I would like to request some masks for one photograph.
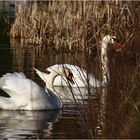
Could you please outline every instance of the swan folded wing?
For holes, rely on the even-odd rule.
[[[18,72],[20,73],[15,72],[13,73],[7,73],[2,76],[2,77],[7,78],[18,78],[16,77],[21,78],[23,79],[24,78],[26,78],[26,77],[23,72]]]
[[[12,73],[14,74],[10,73],[7,73],[0,78],[0,88],[1,88],[6,85],[16,85],[17,87],[16,82],[17,84],[20,80],[27,79],[23,72],[18,73],[16,72]]]
[[[29,104],[29,101],[27,97],[20,94],[18,93],[22,93],[21,92],[14,89],[10,89],[12,88],[8,86],[3,86],[2,89],[4,91],[10,96],[10,98],[2,97],[0,97],[0,109],[6,109],[10,110],[25,109],[23,108]]]
[[[18,74],[18,72],[14,72],[15,73],[13,74],[19,78],[25,79],[26,77],[23,72],[19,72]]]
[[[28,99],[28,95],[26,91],[27,90],[28,92],[28,86],[26,86],[27,84],[26,85],[24,81],[23,83],[23,79],[22,81],[18,79],[12,79],[14,78],[10,79],[12,78],[9,79],[5,78],[7,79],[2,79],[2,84],[0,84],[1,89],[7,93],[10,97],[14,98],[18,98],[22,97],[25,98],[25,96],[27,101]]]
[[[2,89],[4,91],[11,97],[17,97],[21,94],[17,94],[19,93],[15,91],[17,90],[14,90],[7,86],[3,86]]]
[[[27,79],[25,75],[23,74],[25,73],[20,72],[22,73],[20,73],[14,72],[16,73],[11,74],[13,73],[7,73],[0,78],[0,88],[1,88],[6,85],[11,86],[16,86],[17,88],[17,85],[16,85],[19,81],[23,79]]]
[[[51,72],[56,69],[60,66],[59,64],[55,64],[55,65],[49,67],[45,70],[48,72],[48,71]]]
[[[89,84],[94,87],[98,87],[102,86],[102,82],[96,79],[94,75],[90,73],[87,74],[87,71],[84,69],[80,67],[74,65],[68,64],[58,64],[51,66],[46,69],[47,71],[51,72],[60,67],[66,67],[71,70],[71,71],[73,74],[75,84],[71,86],[76,87],[86,87],[88,83],[86,82],[89,81]],[[65,85],[68,85],[66,84],[65,84],[65,80],[64,82],[64,84],[61,76],[57,77],[54,81],[54,85],[60,85],[61,87],[62,82],[64,86]]]
[[[60,67],[67,67],[73,74],[75,84],[71,86],[77,87],[77,86],[81,87],[85,86],[87,82],[86,83],[87,76],[86,71],[84,69],[74,65],[68,64],[57,64],[52,66],[51,66],[46,69],[46,71],[53,72],[51,71],[55,71],[55,69],[58,69]],[[63,85],[67,85],[67,79],[66,81],[65,77],[59,76],[54,80],[54,85],[59,85],[60,87],[63,82]],[[61,80],[61,84],[60,82]]]
[[[4,75],[2,75],[4,76],[0,78],[0,88],[6,92],[9,96],[14,97],[19,97],[21,96],[22,98],[26,98],[26,100],[29,100],[31,97],[32,90],[35,84],[34,82],[27,78],[25,76],[23,73],[16,73],[10,74],[12,73],[8,73]],[[36,85],[38,86],[37,83]]]

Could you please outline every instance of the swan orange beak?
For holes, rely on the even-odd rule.
[[[122,51],[123,46],[122,46],[121,42],[117,39],[115,41],[114,39],[114,44],[116,48],[116,50],[117,52]]]
[[[67,78],[69,82],[70,80],[71,84],[74,84],[73,75],[70,71],[69,74]]]
[[[117,48],[121,48],[121,42],[120,41],[116,39],[114,42],[114,44]]]

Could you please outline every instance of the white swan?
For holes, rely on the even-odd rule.
[[[104,36],[101,42],[101,59],[102,75],[102,82],[104,86],[104,88],[102,88],[102,92],[101,101],[102,102],[101,106],[101,110],[100,112],[102,124],[103,126],[101,127],[105,127],[105,117],[106,105],[107,87],[110,80],[109,66],[108,53],[108,48],[110,43],[112,45],[110,46],[111,48],[113,44],[116,48],[114,49],[120,49],[121,47],[121,45],[117,38],[115,36],[107,35],[105,36]]]
[[[42,72],[38,70],[37,70],[38,72],[37,73],[44,82],[48,84],[47,85],[46,87],[47,87],[49,82],[51,81],[52,77],[49,76],[50,74],[60,68],[60,69],[62,68],[66,68],[70,69],[72,74],[73,74],[73,80],[74,82],[69,84],[72,87],[86,87],[88,86],[88,82],[86,81],[90,80],[89,81],[90,86],[95,87],[100,87],[102,86],[102,82],[96,79],[94,75],[90,73],[90,74],[87,75],[87,74],[86,70],[77,66],[69,64],[57,64],[52,66],[51,66],[46,69],[47,71],[47,73]],[[66,78],[61,76],[57,76],[53,81],[53,86],[69,86],[69,85]]]
[[[50,73],[56,70],[57,69],[65,67],[66,68],[70,69],[73,74],[74,79],[74,84],[71,84],[72,87],[87,87],[88,83],[87,81],[89,81],[89,85],[92,87],[102,87],[106,84],[108,79],[110,78],[109,74],[108,61],[107,53],[108,49],[108,45],[111,44],[117,47],[118,48],[120,48],[120,44],[118,40],[115,36],[107,35],[105,36],[104,36],[101,42],[101,55],[102,73],[102,81],[100,81],[97,79],[96,79],[94,75],[90,73],[88,75],[86,70],[77,66],[68,64],[58,64],[51,66],[46,69],[47,70],[47,74],[48,72]],[[57,76],[53,81],[53,85],[56,86],[69,86],[66,78],[61,76]],[[49,75],[38,70],[37,71],[39,72],[37,72],[41,79],[48,85],[49,81],[51,81],[52,78]]]
[[[46,88],[50,89],[51,88],[53,92],[54,91],[58,91],[56,92],[60,94],[59,95],[63,102],[67,103],[70,102],[80,101],[83,99],[87,99],[88,95],[88,89],[87,91],[88,84],[87,80],[89,80],[89,85],[92,87],[97,87],[97,88],[102,86],[102,82],[96,79],[95,78],[93,74],[87,74],[86,70],[83,69],[77,66],[72,65],[68,64],[57,64],[52,66],[48,68],[47,69],[47,73],[42,72],[37,69],[34,68],[36,72],[39,76],[45,83],[46,84]],[[61,76],[59,75],[54,78],[52,77],[54,77],[52,73],[59,72],[57,71],[62,69],[65,68],[70,69],[69,72],[69,77]],[[53,90],[50,86],[51,85],[53,85]],[[71,79],[71,82],[68,82],[68,80],[70,81]],[[94,89],[92,89],[93,91],[94,93]]]
[[[61,109],[62,107],[62,102],[61,100],[53,90],[52,92],[52,85],[49,85],[49,90],[47,89],[42,89],[41,87],[31,80],[27,78],[26,77],[23,72],[19,73],[16,72],[12,74],[10,73],[8,73],[4,75],[0,79],[0,88],[7,93],[10,97],[10,98],[0,96],[0,109],[15,110],[50,110]],[[52,79],[52,81],[54,77],[60,74],[60,75],[64,75],[64,73],[63,74],[59,68],[59,71],[51,73]],[[69,74],[68,69],[62,69],[65,70],[66,75],[69,77]],[[69,80],[72,81],[72,78]]]
[[[109,65],[108,60],[108,45],[110,44],[115,46],[116,48],[114,49],[120,49],[121,47],[121,45],[118,39],[117,38],[117,37],[109,35],[105,35],[107,36],[104,36],[101,42],[101,59],[102,73],[102,81],[103,85],[107,84],[107,83],[110,78],[109,70],[109,66],[107,65]]]

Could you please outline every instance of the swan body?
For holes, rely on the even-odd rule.
[[[72,88],[73,87],[87,87],[88,85],[87,79],[88,81],[89,79],[89,85],[93,87],[101,87],[102,85],[101,81],[97,80],[93,74],[88,74],[88,76],[86,70],[84,70],[84,69],[74,65],[68,64],[57,64],[52,66],[51,65],[48,69],[47,67],[47,72],[48,70],[51,74],[51,72],[56,70],[57,68],[66,67],[71,70],[71,71],[73,74],[74,84],[70,84]],[[54,81],[53,85],[56,86],[69,86],[65,77],[57,76],[54,80]],[[47,79],[48,81],[48,78]]]
[[[54,93],[49,90],[41,88],[41,87],[31,80],[27,78],[26,77],[23,72],[18,73],[17,72],[13,73],[8,73],[4,75],[0,78],[0,88],[7,93],[10,97],[10,98],[0,96],[0,109],[15,110],[48,110],[61,109],[62,107],[62,103],[60,98]]]

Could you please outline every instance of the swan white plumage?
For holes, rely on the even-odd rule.
[[[87,90],[88,84],[87,80],[89,80],[89,85],[95,88],[95,87],[98,88],[102,86],[102,84],[99,80],[95,79],[94,75],[92,74],[87,74],[86,70],[83,69],[77,66],[72,65],[68,64],[57,64],[52,66],[48,68],[47,69],[47,73],[42,72],[35,68],[34,68],[36,72],[39,76],[45,83],[46,84],[46,88],[50,89],[51,88],[50,85],[53,85],[53,89],[51,90],[56,91],[58,91],[56,92],[60,94],[59,95],[63,102],[72,102],[76,100],[77,101],[81,101],[82,99],[86,99],[88,96],[88,92]],[[59,75],[54,78],[51,77],[54,77],[52,73],[58,72],[59,69],[64,69],[62,68],[69,69],[69,78],[63,75],[64,76],[61,76]],[[92,89],[94,93],[94,89],[92,87]],[[68,80],[70,81],[71,79],[71,82],[68,82]]]
[[[50,110],[61,109],[62,107],[62,102],[61,100],[53,90],[52,92],[52,85],[48,85],[50,86],[49,89],[44,89],[42,88],[33,81],[27,78],[26,77],[23,72],[18,73],[17,72],[13,73],[8,73],[4,75],[0,78],[0,88],[7,93],[10,97],[10,98],[0,96],[0,109],[15,110]],[[54,77],[60,74],[64,75],[62,74],[64,73],[60,73],[60,71],[56,72],[52,72],[51,75],[52,76],[53,74],[52,81]],[[65,73],[68,74],[67,69],[63,69],[67,72]]]
[[[116,36],[109,35],[105,35],[107,36],[104,36],[101,42],[101,60],[102,74],[102,81],[103,85],[107,84],[107,82],[110,78],[109,70],[108,55],[108,45],[110,44],[115,46],[116,48],[114,49],[119,49],[121,45],[119,41]]]
[[[108,48],[110,43],[112,45],[110,46],[111,48],[113,44],[116,48],[114,49],[117,49],[121,47],[121,45],[117,38],[115,36],[107,35],[105,36],[104,36],[101,42],[101,59],[102,75],[102,82],[104,86],[104,88],[102,90],[101,103],[102,101],[101,109],[102,123],[104,128],[105,122],[105,118],[106,104],[107,88],[108,83],[110,80],[109,64],[108,55]]]
[[[65,67],[69,69],[70,69],[73,74],[74,80],[74,84],[71,84],[72,87],[87,87],[88,83],[87,81],[89,81],[89,85],[92,87],[104,87],[107,82],[107,78],[108,79],[110,78],[108,64],[108,56],[107,58],[108,46],[110,44],[116,46],[117,49],[120,48],[120,44],[121,45],[117,38],[117,37],[111,35],[108,35],[104,36],[101,42],[101,55],[102,73],[102,81],[96,79],[94,75],[90,73],[87,74],[87,71],[84,69],[74,65],[68,64],[58,64],[48,67],[46,70],[50,72],[54,71],[60,67]],[[54,80],[53,86],[68,86],[67,81],[64,77],[57,76]],[[50,78],[46,78],[47,80]]]
[[[57,64],[52,66],[51,66],[46,69],[47,71],[51,72],[60,67],[61,69],[61,67],[65,67],[69,69],[70,69],[73,74],[73,76],[74,84],[71,84],[71,87],[86,87],[88,86],[88,82],[86,81],[89,81],[90,86],[95,87],[100,87],[102,86],[102,82],[95,78],[96,77],[92,74],[91,73],[87,74],[87,71],[84,69],[74,65],[68,64]],[[68,86],[67,82],[66,81],[65,77],[63,77],[57,76],[54,80],[54,81],[53,85],[56,86]]]
[[[87,87],[88,83],[87,84],[87,80],[89,80],[89,84],[93,87],[100,87],[102,86],[102,82],[96,79],[94,75],[90,73],[90,74],[87,75],[86,69],[85,71],[84,69],[74,65],[68,64],[56,64],[52,66],[51,66],[46,69],[47,71],[47,73],[42,72],[36,69],[37,74],[39,75],[42,80],[46,83],[46,87],[48,88],[48,84],[49,84],[51,80],[52,82],[52,77],[50,76],[52,72],[53,72],[60,68],[60,69],[65,68],[71,69],[70,70],[73,75],[73,82],[74,80],[73,84],[71,81],[70,86],[73,87]],[[69,86],[69,85],[65,76],[62,76],[58,75],[53,81],[53,86]]]

